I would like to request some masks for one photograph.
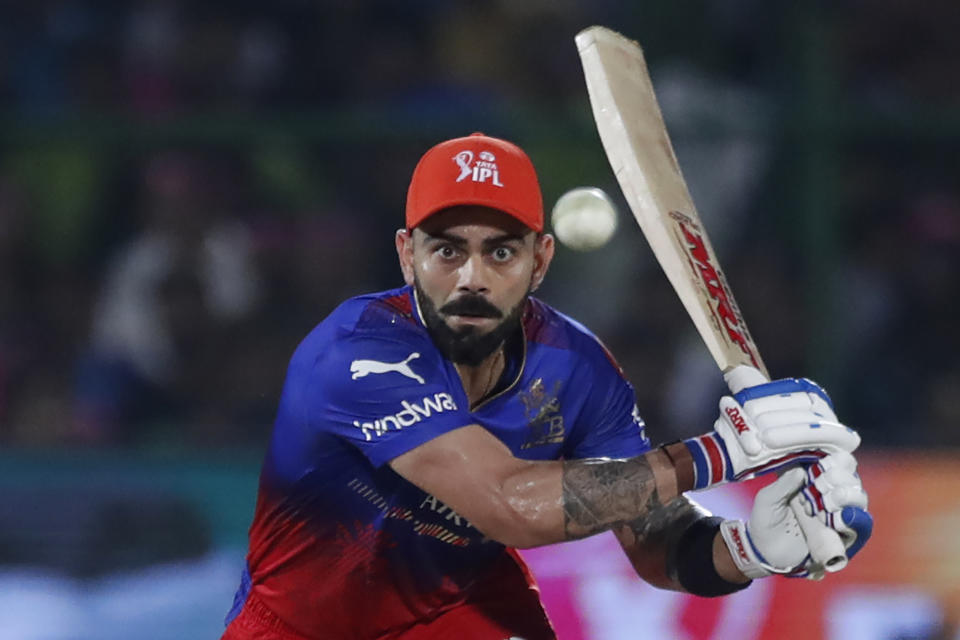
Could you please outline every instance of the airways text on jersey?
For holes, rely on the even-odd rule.
[[[371,422],[353,421],[354,426],[361,430],[367,442],[371,440],[371,433],[379,437],[387,433],[389,429],[398,430],[415,424],[438,413],[457,410],[457,406],[450,394],[443,392],[423,397],[419,403],[406,401],[400,402],[403,408],[397,413],[381,417]]]

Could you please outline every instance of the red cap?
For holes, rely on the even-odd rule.
[[[544,227],[542,196],[534,167],[524,151],[512,143],[479,133],[468,136],[445,141],[427,151],[416,166],[408,190],[406,208],[406,227],[411,230],[437,211],[457,205],[481,205],[505,212],[539,233]]]

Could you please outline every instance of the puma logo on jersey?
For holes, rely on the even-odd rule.
[[[351,362],[350,369],[353,381],[371,374],[379,374],[395,372],[417,381],[421,384],[425,383],[424,379],[413,371],[409,365],[410,361],[420,357],[419,352],[413,352],[405,359],[399,362],[385,362],[369,359],[355,360]]]

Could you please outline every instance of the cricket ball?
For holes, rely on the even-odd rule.
[[[588,251],[597,249],[605,245],[611,238],[617,226],[617,215],[615,206],[607,194],[601,189],[594,187],[578,187],[568,191],[559,198],[553,208],[551,218],[554,235],[563,245],[578,251]]]

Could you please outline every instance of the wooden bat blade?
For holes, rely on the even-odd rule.
[[[638,44],[605,27],[595,26],[584,30],[575,37],[584,72],[591,106],[603,146],[626,200],[652,249],[717,364],[725,372],[740,364],[753,365],[767,375],[766,369],[740,312],[689,194],[666,130],[641,48]]]

